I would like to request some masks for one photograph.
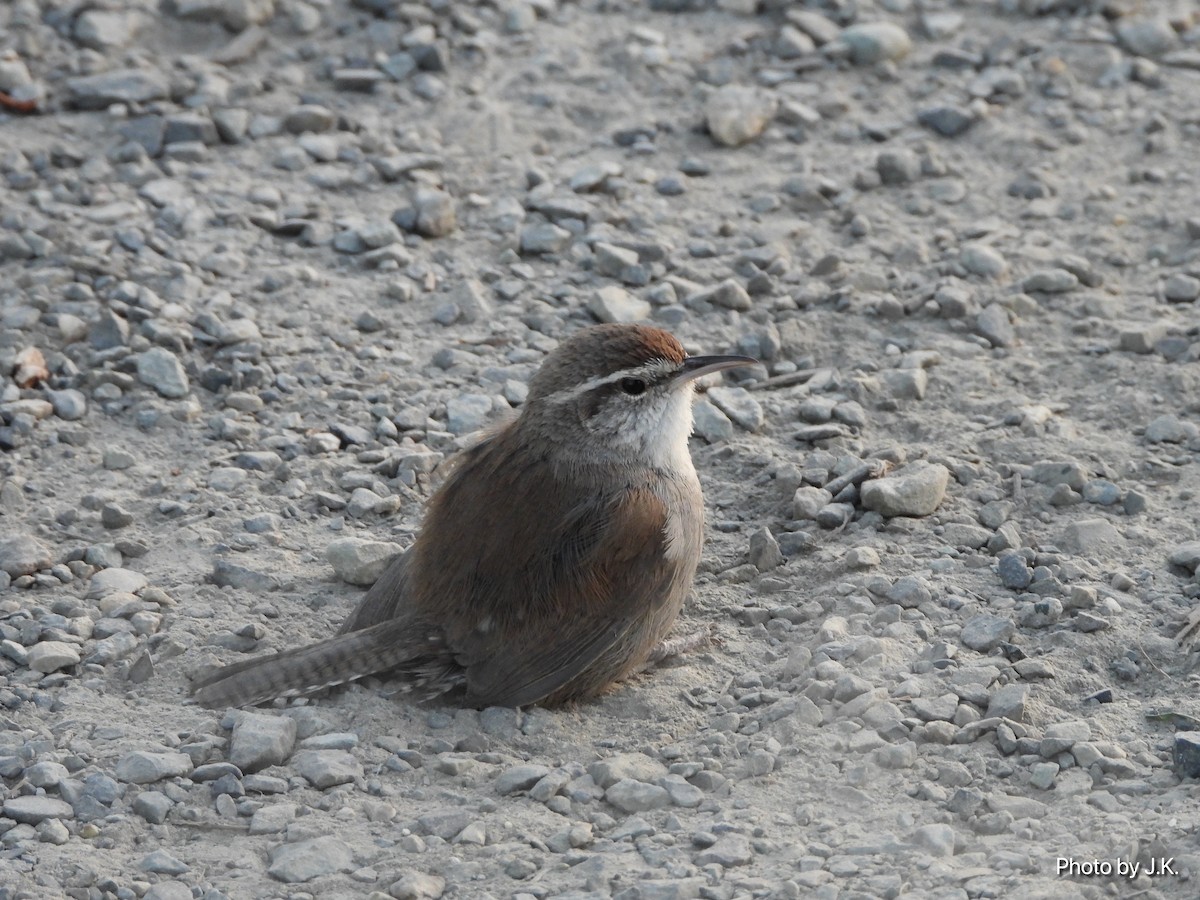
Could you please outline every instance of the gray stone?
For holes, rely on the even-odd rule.
[[[951,825],[942,823],[935,823],[918,827],[913,834],[912,843],[924,853],[935,858],[947,858],[953,856],[955,851],[955,831]]]
[[[730,418],[736,424],[744,430],[754,432],[761,430],[765,424],[765,414],[761,405],[750,392],[743,388],[719,386],[707,389],[707,398]]]
[[[740,834],[730,833],[722,836],[713,844],[696,855],[693,862],[698,866],[704,866],[716,864],[726,868],[735,866],[748,865],[753,859],[753,852],[748,838]]]
[[[286,114],[283,120],[283,128],[291,134],[314,133],[329,131],[336,125],[337,117],[333,111],[326,107],[314,104],[305,104],[294,108]]]
[[[709,132],[717,143],[727,147],[736,147],[752,141],[762,133],[774,114],[776,107],[776,100],[758,89],[735,85],[724,85],[710,94],[705,103],[705,119]]]
[[[338,785],[352,782],[363,777],[363,767],[352,754],[339,750],[303,750],[296,753],[292,760],[292,767],[303,777],[317,788],[321,790]]]
[[[1169,554],[1168,561],[1173,565],[1182,567],[1194,573],[1200,565],[1200,541],[1190,541],[1179,545]]]
[[[358,487],[353,490],[350,499],[345,508],[347,514],[353,518],[361,518],[377,512],[383,512],[386,508],[386,499],[368,488]]]
[[[233,107],[227,107],[212,111],[212,119],[221,140],[229,144],[239,144],[246,138],[250,121],[250,114],[248,109]]]
[[[594,259],[594,270],[597,274],[607,277],[630,281],[637,284],[641,278],[630,279],[630,273],[639,267],[639,257],[635,250],[598,241],[593,245]]]
[[[875,547],[855,547],[841,559],[845,560],[846,568],[851,570],[862,569],[873,569],[883,561]]]
[[[212,469],[208,474],[207,481],[209,488],[217,492],[228,493],[243,490],[249,475],[246,470],[235,466],[223,466]]]
[[[47,818],[38,823],[34,828],[39,841],[59,846],[66,844],[71,836],[70,830],[58,818]],[[17,826],[19,828],[28,826]]]
[[[1084,486],[1083,497],[1086,502],[1092,503],[1103,506],[1113,506],[1122,499],[1122,491],[1117,485],[1105,479],[1092,479]]]
[[[212,583],[222,587],[232,587],[252,592],[264,592],[276,590],[280,587],[280,581],[275,576],[237,564],[227,559],[219,558],[214,563],[210,579]]]
[[[655,782],[668,773],[664,765],[659,761],[640,753],[625,753],[592,763],[588,768],[588,773],[600,788],[606,789],[622,779],[628,779],[649,782]]]
[[[81,658],[77,649],[73,646],[64,642],[51,640],[38,642],[28,649],[26,657],[28,667],[36,672],[49,673],[78,664]]]
[[[651,311],[650,303],[637,297],[618,285],[605,285],[596,290],[588,301],[588,310],[601,323],[629,323],[647,319]]]
[[[496,778],[495,783],[496,792],[503,796],[523,790],[527,790],[550,774],[550,768],[541,765],[530,764],[512,766]]]
[[[149,582],[145,575],[134,570],[116,567],[101,570],[92,575],[87,594],[87,599],[100,599],[114,593],[137,593],[146,587]]]
[[[669,774],[658,781],[661,787],[667,792],[671,805],[684,808],[694,808],[700,805],[704,798],[704,792],[698,787],[688,782],[681,775]]]
[[[819,511],[816,520],[817,524],[825,528],[832,529],[841,528],[853,519],[856,511],[854,504],[835,502],[827,505]]]
[[[922,368],[887,369],[880,373],[880,379],[891,396],[897,399],[912,400],[920,400],[924,398],[928,388],[928,376],[926,370]]]
[[[331,836],[324,836],[282,845],[271,850],[269,854],[270,863],[267,871],[270,876],[284,883],[303,883],[319,877],[352,870],[354,866],[353,852],[348,844]]]
[[[1168,413],[1159,416],[1149,422],[1146,427],[1144,435],[1148,443],[1181,443],[1195,437],[1197,433],[1197,428],[1193,423],[1183,421],[1176,414]]]
[[[1091,740],[1091,729],[1089,724],[1082,720],[1076,720],[1052,724],[1046,727],[1039,748],[1039,752],[1044,758],[1052,759],[1062,752],[1069,751],[1077,742]]]
[[[493,399],[487,395],[471,393],[464,393],[451,398],[446,402],[447,414],[447,430],[453,434],[460,435],[478,431],[486,425],[493,411]]]
[[[1032,480],[1038,483],[1052,485],[1065,484],[1075,491],[1082,491],[1089,476],[1087,470],[1078,462],[1071,460],[1064,461],[1041,461],[1034,464],[1031,469],[1030,476]]]
[[[943,527],[942,539],[951,546],[958,548],[979,549],[986,544],[992,533],[981,526],[964,523],[949,523]]]
[[[1175,774],[1180,778],[1200,779],[1200,732],[1194,731],[1184,731],[1175,733],[1172,758],[1172,764]],[[6,802],[5,811],[8,814]]]
[[[4,801],[3,814],[7,817],[23,824],[36,824],[46,819],[71,819],[75,817],[75,813],[71,805],[63,800],[46,796],[29,795],[12,797]]]
[[[84,394],[78,390],[70,388],[59,390],[46,390],[46,396],[52,405],[56,416],[66,421],[75,421],[83,418],[87,409],[87,400]]]
[[[666,790],[660,786],[625,778],[608,787],[605,792],[605,799],[614,806],[626,813],[633,813],[663,808],[670,805],[670,798]]]
[[[457,226],[456,210],[453,197],[445,191],[433,188],[423,187],[416,190],[413,195],[413,203],[416,214],[414,229],[420,235],[434,238],[443,237],[453,233]]]
[[[1024,722],[1028,692],[1028,687],[1022,684],[1012,683],[999,688],[990,695],[987,710],[985,714],[986,718],[1004,718],[1016,722]]]
[[[1008,266],[1006,261],[999,251],[989,245],[978,243],[969,243],[964,245],[960,253],[959,261],[967,271],[985,278],[996,279],[1003,277],[1007,272]]]
[[[1008,310],[999,303],[993,303],[986,307],[977,315],[975,326],[976,332],[994,347],[1011,347],[1016,341],[1016,334]]]
[[[936,697],[928,698],[918,697],[911,701],[914,713],[923,721],[952,721],[957,710],[959,699],[957,695],[952,693],[946,693]]]
[[[128,341],[129,331],[129,324],[126,319],[106,309],[101,311],[90,327],[88,336],[89,346],[97,350],[105,350],[126,345]]]
[[[1163,287],[1164,297],[1171,302],[1191,302],[1200,297],[1200,279],[1183,273],[1176,273],[1168,277]]]
[[[20,535],[16,536],[0,539],[0,570],[15,578],[24,575],[29,575],[44,569],[48,569],[53,563],[51,552],[47,546],[31,535]]]
[[[0,60],[0,91],[19,95],[22,91],[33,87],[34,82],[28,68],[20,58],[18,54],[11,54]]]
[[[564,249],[571,241],[571,232],[552,223],[532,223],[522,228],[520,235],[520,249],[522,253],[539,255],[557,253]]]
[[[1042,790],[1047,790],[1052,787],[1060,770],[1058,764],[1053,762],[1035,763],[1030,769],[1030,785]]]
[[[351,91],[363,93],[373,93],[378,85],[386,80],[387,76],[380,70],[369,68],[339,68],[332,73],[332,78],[335,89],[341,91]]]
[[[1020,618],[1021,626],[1029,628],[1044,628],[1056,624],[1061,618],[1063,611],[1063,604],[1057,597],[1045,597],[1030,604],[1023,609]],[[1032,587],[1037,592],[1044,582],[1040,581]]]
[[[248,829],[250,834],[269,834],[283,832],[296,817],[297,813],[297,804],[287,803],[276,803],[259,808],[253,815]]]
[[[952,104],[944,104],[928,107],[920,110],[917,116],[918,122],[925,127],[944,137],[955,137],[967,131],[977,122],[977,117],[970,109]]]
[[[188,871],[190,867],[184,862],[161,848],[153,851],[144,857],[139,864],[139,868],[143,871],[153,873],[171,875],[179,875]]]
[[[921,163],[917,154],[910,150],[905,149],[881,151],[876,158],[875,166],[883,185],[899,185],[906,184],[916,181],[921,175]]]
[[[732,438],[735,432],[734,425],[727,415],[706,399],[700,398],[693,405],[693,414],[694,432],[710,444],[718,443]]]
[[[459,320],[469,323],[486,319],[492,314],[492,306],[487,296],[486,289],[481,282],[474,279],[466,279],[450,293],[451,302],[457,310]]]
[[[445,878],[435,874],[419,872],[409,872],[402,876],[388,887],[388,896],[396,900],[438,900],[444,895],[447,883]]]
[[[160,791],[143,791],[133,801],[132,808],[135,813],[152,824],[162,824],[166,819],[175,802]]]
[[[369,586],[375,583],[394,559],[403,552],[397,545],[384,542],[362,540],[358,538],[342,538],[332,542],[326,547],[325,555],[338,578],[348,583],[363,586]]]
[[[904,58],[912,49],[912,42],[907,32],[901,26],[888,22],[881,21],[859,24],[843,29],[838,38],[839,42],[847,47],[850,59],[855,65],[871,65],[886,60],[894,61]]]
[[[138,377],[141,382],[153,388],[164,397],[176,399],[186,396],[189,391],[189,383],[187,375],[177,356],[165,347],[153,347],[138,355],[137,362]]]
[[[538,802],[546,803],[560,793],[572,779],[567,772],[560,770],[555,770],[540,779],[528,789],[530,798]]]
[[[79,15],[75,22],[73,30],[75,39],[84,46],[99,51],[113,50],[125,47],[133,40],[143,22],[142,17],[133,11],[119,10],[89,9]]]
[[[889,518],[897,516],[924,516],[933,513],[941,503],[949,482],[949,471],[945,466],[920,461],[901,468],[889,477],[864,482],[861,487],[861,499],[864,507],[876,511]]]
[[[1126,543],[1124,537],[1113,524],[1104,519],[1087,519],[1069,524],[1064,530],[1059,545],[1065,550],[1083,555],[1100,555],[1123,549]]]
[[[69,777],[69,771],[62,764],[50,761],[43,761],[34,764],[25,769],[23,774],[25,780],[35,787],[57,787]]]
[[[767,527],[763,526],[751,534],[749,545],[748,561],[761,572],[768,571],[777,567],[785,561],[778,542]]]
[[[981,614],[971,618],[963,625],[959,640],[965,646],[982,653],[987,653],[994,649],[1001,643],[1010,639],[1016,630],[1012,620],[987,614]]]
[[[111,70],[98,74],[67,79],[67,91],[70,104],[81,109],[104,109],[115,103],[144,103],[168,98],[170,90],[167,78],[158,70],[130,69]]]
[[[1028,587],[1032,579],[1031,570],[1022,557],[1014,552],[1008,552],[1000,556],[997,569],[1000,580],[1005,587],[1015,590],[1023,590]]]
[[[470,815],[463,809],[443,809],[438,811],[425,814],[420,816],[417,821],[418,833],[426,835],[434,835],[446,841],[450,841],[472,822]]]
[[[270,766],[282,764],[291,754],[296,741],[297,724],[294,718],[283,716],[274,716],[261,713],[239,712],[235,721],[230,740],[229,761],[244,773],[253,773]]]
[[[1078,277],[1074,273],[1063,268],[1049,268],[1033,272],[1021,281],[1021,289],[1029,293],[1062,293],[1074,290],[1080,285]]]
[[[723,308],[743,311],[750,310],[753,305],[752,299],[744,287],[735,279],[730,278],[723,281],[709,289],[698,291],[688,297],[686,301],[688,306],[699,307],[709,304]]]
[[[815,520],[821,509],[832,502],[833,496],[828,490],[809,485],[796,488],[793,498],[792,514],[795,519]]]
[[[142,900],[192,900],[192,891],[188,884],[181,881],[160,881],[150,887],[142,897]]]
[[[163,140],[164,145],[189,142],[199,142],[206,145],[216,145],[219,139],[216,127],[210,117],[194,112],[185,112],[171,115],[165,121]]]
[[[1157,58],[1178,46],[1178,36],[1166,18],[1154,17],[1128,16],[1118,20],[1115,27],[1116,35],[1119,43],[1132,53],[1146,58]]]
[[[886,594],[887,600],[904,608],[916,608],[932,599],[932,593],[925,580],[916,576],[902,576],[889,587]]]
[[[127,754],[118,761],[114,773],[118,780],[136,784],[146,784],[173,777],[189,775],[193,768],[191,758],[185,753],[166,751],[161,752],[145,751],[135,751]]]
[[[1123,351],[1141,354],[1148,354],[1154,352],[1155,346],[1167,335],[1168,323],[1162,320],[1129,327],[1122,330],[1118,338],[1118,348]]]

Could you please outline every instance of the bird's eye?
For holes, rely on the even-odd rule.
[[[642,394],[647,390],[647,385],[645,381],[639,378],[631,377],[627,377],[620,380],[619,385],[620,389],[626,394],[632,396],[637,396]]]

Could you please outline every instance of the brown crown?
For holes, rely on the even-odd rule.
[[[570,384],[576,384],[624,369],[640,366],[653,360],[666,360],[679,365],[687,356],[680,342],[670,333],[652,326],[625,324],[607,324],[588,327],[580,330],[561,343],[546,359],[531,383],[531,396],[545,396]]]

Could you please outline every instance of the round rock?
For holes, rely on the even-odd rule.
[[[81,658],[79,652],[72,645],[59,641],[42,641],[29,648],[27,655],[27,663],[30,669],[46,674],[64,668],[78,664]]]
[[[944,465],[918,462],[904,467],[889,477],[867,481],[862,485],[861,494],[862,504],[868,509],[876,511],[888,518],[898,516],[926,516],[934,512],[943,500],[949,481],[949,471]]]
[[[852,26],[843,30],[838,39],[848,48],[851,61],[857,65],[870,65],[887,60],[899,60],[906,56],[912,48],[912,42],[907,32],[901,26],[888,22],[872,22]]]
[[[732,85],[725,85],[712,93],[705,103],[705,118],[709,132],[718,143],[728,147],[736,147],[752,141],[761,134],[775,112],[776,104],[774,99],[754,88]]]
[[[49,568],[54,562],[49,548],[40,541],[29,535],[19,535],[0,540],[0,569],[13,577],[32,574],[43,569]]]
[[[164,347],[154,347],[139,354],[137,361],[137,373],[140,381],[151,387],[164,397],[176,399],[186,396],[189,390],[189,381],[181,363],[176,355]]]

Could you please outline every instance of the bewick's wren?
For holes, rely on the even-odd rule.
[[[376,673],[391,675],[427,697],[453,691],[468,706],[548,704],[592,696],[645,663],[670,629],[689,590],[701,554],[704,500],[689,452],[694,378],[756,361],[742,356],[687,357],[679,341],[661,329],[634,325],[601,325],[580,330],[549,355],[533,378],[520,417],[462,453],[429,503],[423,526],[412,547],[386,570],[333,639],[217,669],[193,686],[198,701],[208,706],[243,705],[309,692]]]

